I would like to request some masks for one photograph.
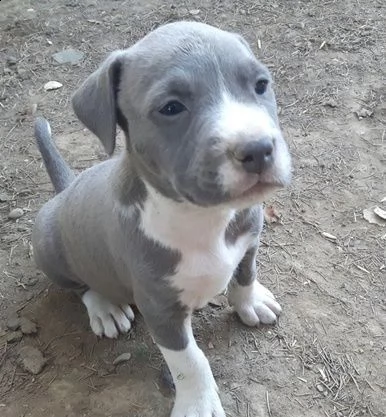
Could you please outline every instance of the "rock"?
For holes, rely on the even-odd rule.
[[[356,112],[355,113],[359,120],[370,117],[373,115],[373,111],[366,108],[363,108]]]
[[[7,328],[10,330],[15,331],[19,329],[20,325],[20,317],[15,313],[11,315],[10,316],[6,323]]]
[[[129,361],[131,358],[131,354],[129,353],[124,353],[120,355],[113,361],[113,365],[115,366],[123,362]]]
[[[17,58],[13,56],[9,56],[7,59],[7,65],[9,66],[13,66],[17,64]]]
[[[200,9],[193,9],[189,11],[189,14],[193,16],[195,16],[199,14],[200,13]]]
[[[323,104],[324,106],[334,108],[338,107],[338,103],[334,99],[330,99],[323,102]]]
[[[24,213],[23,209],[19,208],[14,208],[16,209],[11,210],[9,214],[8,213],[8,218],[14,220],[15,220],[21,217]]]
[[[37,328],[36,324],[27,318],[26,317],[22,317],[20,320],[20,328],[23,334],[28,334],[26,335],[38,333],[37,332]]]
[[[318,385],[317,383],[316,388],[319,392],[323,392],[324,390],[324,389],[323,385],[319,384]]]
[[[19,354],[20,361],[22,366],[26,371],[35,375],[39,374],[42,370],[45,364],[46,364],[46,360],[40,350],[34,347],[30,346],[25,346],[20,349]]]
[[[25,80],[29,78],[29,74],[27,70],[23,68],[18,68],[17,73],[20,79]]]
[[[79,63],[83,59],[84,55],[85,54],[77,50],[73,49],[70,48],[54,54],[52,56],[55,61],[60,64],[69,64],[74,65]]]
[[[18,330],[13,332],[7,333],[6,337],[6,341],[9,343],[15,343],[21,340],[23,336],[22,332]]]
[[[59,89],[64,85],[59,82],[55,81],[49,81],[44,85],[44,89],[47,91],[50,91]]]

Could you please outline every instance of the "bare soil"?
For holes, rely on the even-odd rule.
[[[200,345],[209,357],[228,416],[257,417],[369,417],[386,415],[386,329],[385,262],[386,228],[363,219],[363,210],[377,205],[385,209],[386,185],[385,29],[386,3],[381,0],[307,0],[183,1],[174,3],[158,1],[68,0],[4,0],[0,2],[0,315],[0,414],[5,417],[153,417],[168,416],[173,398],[160,379],[161,357],[148,334],[139,313],[131,334],[116,341],[98,339],[90,332],[85,311],[77,298],[51,285],[37,270],[31,257],[30,233],[37,211],[54,193],[34,144],[32,127],[33,113],[44,115],[51,123],[61,150],[77,171],[106,158],[95,138],[78,123],[68,100],[77,86],[112,50],[129,46],[150,30],[163,23],[179,19],[195,19],[242,33],[274,74],[281,121],[294,158],[295,178],[291,187],[268,202],[280,214],[280,221],[266,226],[258,261],[261,279],[276,295],[285,310],[277,326],[250,329],[240,324],[226,304],[208,306],[195,315],[194,328]],[[69,47],[84,52],[84,58],[78,65],[56,64],[51,55]],[[35,375],[22,364],[24,346],[35,347],[44,355]],[[8,330],[16,313],[37,323],[37,331],[29,334]],[[132,353],[129,361],[113,367],[113,360],[124,351]],[[42,86],[53,79],[64,87],[47,93]],[[10,211],[16,207],[24,209],[24,215],[16,220],[7,219]]]

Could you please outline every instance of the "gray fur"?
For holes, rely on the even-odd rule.
[[[238,211],[234,218],[229,224],[225,232],[225,238],[226,242],[230,245],[234,244],[239,237],[247,233],[249,233],[257,238],[258,238],[262,230],[264,218],[262,205],[256,205],[256,206]]]
[[[35,124],[35,136],[38,147],[44,161],[46,168],[56,192],[57,193],[61,192],[64,189],[75,179],[75,176],[68,165],[60,155],[53,141],[52,141],[50,129],[48,122],[41,117],[36,119]]]

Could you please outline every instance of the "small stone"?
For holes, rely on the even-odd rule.
[[[195,16],[199,14],[200,13],[200,9],[193,9],[189,11],[189,14],[193,16]]]
[[[17,64],[17,58],[13,56],[9,56],[7,59],[7,65],[9,66],[13,66]]]
[[[9,214],[8,213],[8,218],[14,220],[15,220],[21,217],[24,213],[23,209],[19,208],[14,208],[16,209],[11,210]]]
[[[113,365],[115,366],[123,362],[129,361],[131,358],[131,354],[129,353],[124,353],[120,355],[113,361]]]
[[[319,384],[318,385],[317,383],[316,388],[319,392],[324,392],[324,388],[323,385]]]
[[[55,81],[49,81],[44,85],[44,89],[47,91],[50,91],[59,89],[64,85],[59,82]]]
[[[23,68],[18,68],[17,72],[20,79],[25,80],[29,78],[29,74],[27,70]]]
[[[33,334],[37,333],[37,328],[36,324],[27,318],[26,317],[22,317],[20,320],[20,328],[23,334]]]
[[[370,117],[373,115],[373,111],[366,108],[363,108],[356,112],[355,113],[359,120]]]
[[[334,108],[338,107],[338,103],[333,99],[328,99],[330,100],[326,100],[323,104],[324,106]]]
[[[213,348],[214,350],[214,346],[212,342],[209,342],[208,344],[208,348],[212,350]]]
[[[40,350],[34,347],[30,346],[23,346],[19,352],[19,356],[21,363],[23,367],[26,371],[35,375],[39,374],[42,370],[45,364],[46,364],[46,360]]]
[[[15,331],[19,329],[20,325],[20,317],[15,313],[8,318],[8,319],[6,323],[7,328],[10,330]]]
[[[23,336],[22,332],[18,330],[13,332],[7,333],[6,340],[9,343],[15,343],[21,340]]]
[[[38,278],[36,277],[30,277],[25,283],[25,285],[29,286],[33,286],[36,285],[37,281],[38,283]]]
[[[54,54],[52,56],[55,61],[60,64],[68,64],[75,65],[79,63],[83,59],[84,55],[85,54],[77,50],[73,49],[70,48]]]

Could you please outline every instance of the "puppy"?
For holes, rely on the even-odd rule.
[[[78,118],[99,138],[108,154],[114,151],[117,125],[124,131],[126,148],[119,157],[110,159],[87,170],[75,177],[51,141],[49,125],[44,119],[38,119],[35,126],[37,142],[57,195],[43,206],[37,217],[33,233],[34,254],[38,267],[57,284],[79,291],[88,313],[92,330],[98,336],[114,337],[129,330],[134,316],[129,304],[136,304],[170,368],[176,388],[176,397],[171,417],[221,417],[225,415],[208,361],[194,339],[191,324],[192,311],[205,306],[212,297],[227,289],[230,303],[246,325],[255,326],[261,323],[274,323],[281,310],[272,293],[256,280],[255,258],[263,223],[262,202],[274,191],[287,185],[291,175],[289,151],[280,130],[270,72],[254,56],[243,37],[201,23],[179,22],[160,27],[130,48],[112,53],[96,72],[89,77],[73,96],[73,107]]]

